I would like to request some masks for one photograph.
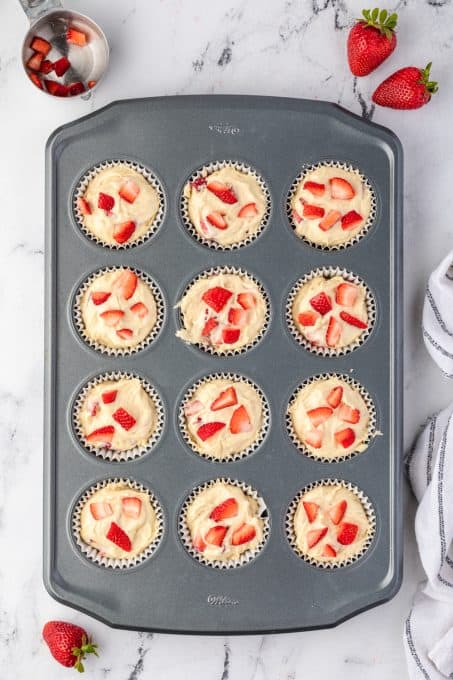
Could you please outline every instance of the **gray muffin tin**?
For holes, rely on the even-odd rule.
[[[269,633],[328,627],[394,596],[400,586],[402,565],[402,499],[401,494],[402,400],[402,148],[394,134],[327,102],[244,96],[189,96],[116,102],[54,132],[47,143],[46,345],[44,517],[44,582],[51,595],[63,603],[86,612],[116,627],[178,633]],[[135,371],[150,381],[162,395],[167,415],[163,435],[154,450],[137,461],[109,464],[82,449],[71,428],[71,404],[82,385],[96,374],[113,370]],[[133,266],[151,274],[163,290],[167,309],[165,324],[157,340],[149,348],[130,357],[111,358],[88,347],[77,337],[71,317],[71,304],[76,287],[91,271],[111,265]],[[212,356],[175,338],[179,316],[173,308],[190,279],[203,270],[226,264],[247,269],[263,283],[271,297],[271,323],[263,340],[246,354],[225,358]],[[99,479],[129,477],[151,488],[162,505],[166,525],[160,546],[149,560],[127,571],[99,567],[79,553],[71,532],[71,512],[80,494]],[[147,166],[160,178],[166,197],[166,213],[161,227],[148,243],[121,252],[98,246],[81,233],[72,215],[72,196],[78,180],[89,168],[106,159],[132,160]],[[271,425],[264,443],[254,454],[234,463],[213,463],[191,452],[178,431],[178,407],[185,390],[202,376],[216,371],[247,375],[263,389],[270,403]],[[270,537],[258,557],[243,567],[221,571],[201,564],[188,555],[178,535],[178,513],[187,494],[201,482],[224,476],[250,484],[265,498],[270,518]],[[348,373],[366,388],[376,404],[378,435],[364,454],[340,463],[321,463],[301,454],[290,440],[285,427],[285,408],[296,386],[313,375],[328,372]],[[201,165],[223,159],[246,162],[262,175],[270,191],[272,204],[269,225],[251,245],[227,253],[197,243],[187,232],[180,217],[180,195],[187,178]],[[285,323],[286,298],[296,280],[311,269],[330,265],[343,267],[361,276],[376,296],[377,322],[368,340],[355,351],[339,358],[323,358],[308,352],[293,339]],[[319,569],[308,564],[293,552],[286,537],[284,520],[289,503],[301,488],[322,478],[342,478],[358,486],[374,504],[377,527],[372,545],[362,558],[342,569]],[[304,165],[324,160],[350,162],[369,178],[377,195],[376,222],[358,244],[340,251],[324,252],[309,246],[294,235],[286,213],[287,193]]]

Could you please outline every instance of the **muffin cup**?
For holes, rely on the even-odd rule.
[[[189,177],[184,186],[181,194],[180,207],[180,213],[184,226],[192,237],[201,244],[210,248],[220,251],[227,251],[236,250],[248,245],[257,239],[268,225],[271,209],[271,200],[269,191],[266,184],[260,174],[250,166],[241,162],[224,160],[210,163],[203,166],[197,170]],[[245,239],[237,243],[224,245],[210,239],[204,238],[197,231],[190,218],[188,206],[189,202],[188,198],[184,194],[185,186],[200,178],[205,177],[226,167],[231,167],[242,173],[252,176],[259,185],[264,195],[266,202],[266,206],[265,211],[257,231]]]
[[[286,323],[294,339],[308,351],[313,354],[324,357],[338,357],[343,356],[352,352],[365,343],[368,338],[372,333],[376,320],[377,311],[375,298],[369,287],[359,276],[343,268],[330,266],[332,267],[324,267],[313,270],[298,280],[293,286],[288,297],[286,307]],[[304,337],[295,324],[292,315],[292,308],[295,299],[302,286],[318,276],[322,276],[326,278],[332,278],[335,276],[341,276],[346,281],[364,288],[366,292],[365,301],[368,319],[368,328],[364,330],[357,340],[343,347],[335,348],[315,346],[309,340]]]
[[[160,503],[150,489],[134,480],[125,478],[112,478],[99,481],[84,492],[77,501],[72,512],[71,521],[71,529],[74,540],[78,549],[83,556],[98,566],[118,570],[126,570],[141,564],[150,558],[155,553],[162,539],[165,528],[164,516]],[[97,549],[85,543],[81,537],[81,513],[84,505],[94,493],[112,483],[121,483],[125,484],[133,491],[139,491],[147,494],[155,512],[158,525],[156,536],[150,545],[138,555],[132,558],[120,559],[110,558],[104,555]]]
[[[165,413],[162,399],[156,389],[145,379],[133,372],[118,371],[98,375],[85,384],[76,396],[73,404],[71,417],[73,430],[81,446],[88,452],[105,461],[114,462],[124,462],[138,459],[152,451],[161,437],[165,423]],[[91,389],[105,382],[130,378],[139,380],[142,387],[151,399],[156,410],[156,426],[145,444],[123,451],[106,448],[101,449],[93,446],[85,439],[79,420],[79,415],[85,399]]]
[[[263,391],[257,384],[247,377],[238,374],[228,373],[215,373],[204,377],[197,381],[187,390],[179,407],[178,421],[180,430],[186,443],[194,453],[210,461],[220,463],[226,463],[241,460],[247,457],[259,449],[266,437],[268,433],[270,422],[270,411],[267,399]],[[187,403],[191,401],[197,389],[201,386],[207,383],[216,380],[226,380],[245,383],[253,388],[257,393],[261,400],[262,408],[262,416],[263,422],[255,441],[242,451],[232,454],[225,458],[218,458],[212,455],[202,452],[196,448],[195,442],[192,440],[186,424],[184,408]]]
[[[288,508],[285,519],[285,530],[290,546],[296,555],[313,566],[322,569],[332,570],[349,566],[361,558],[369,549],[373,541],[376,530],[376,518],[374,509],[372,503],[368,498],[358,487],[351,483],[344,480],[334,479],[324,479],[308,485],[298,492],[298,493],[291,502]],[[294,517],[299,503],[301,499],[306,493],[315,488],[325,486],[336,486],[339,485],[356,495],[363,507],[369,523],[368,533],[362,548],[357,554],[340,561],[332,562],[325,560],[317,560],[298,549],[296,536],[294,530]]]
[[[293,182],[288,193],[286,204],[286,210],[290,226],[298,238],[310,246],[319,250],[326,252],[345,249],[358,243],[368,232],[370,228],[375,222],[377,209],[377,203],[376,194],[373,187],[368,179],[355,167],[347,163],[343,163],[339,161],[327,160],[327,161],[306,165]],[[303,235],[300,235],[295,232],[295,227],[292,215],[292,208],[291,204],[294,196],[300,184],[308,174],[322,167],[327,167],[338,168],[342,170],[356,173],[362,182],[369,189],[371,196],[371,200],[370,211],[367,219],[360,232],[349,240],[343,243],[331,245],[324,245],[315,243]]]
[[[218,569],[225,570],[233,569],[239,567],[244,566],[257,557],[267,542],[270,530],[270,522],[267,507],[264,500],[255,489],[243,482],[226,478],[216,478],[208,481],[196,487],[192,491],[186,498],[183,504],[179,515],[178,526],[180,538],[184,547],[191,557],[206,566]],[[247,550],[236,560],[225,561],[221,560],[208,560],[203,554],[193,548],[190,531],[187,525],[187,512],[190,505],[197,495],[207,489],[220,482],[234,486],[240,489],[247,495],[252,498],[258,503],[259,511],[259,516],[263,522],[263,536],[262,540],[258,546],[252,550]]]
[[[298,450],[305,455],[317,461],[325,463],[335,463],[342,462],[365,453],[371,442],[377,434],[376,429],[376,409],[373,401],[370,395],[361,384],[349,376],[343,374],[333,373],[325,373],[311,377],[298,385],[292,394],[289,400],[285,418],[288,433],[291,440]],[[358,392],[364,401],[368,410],[369,418],[368,430],[366,438],[361,444],[366,447],[363,451],[352,451],[349,453],[330,458],[317,454],[304,445],[295,431],[289,409],[297,398],[301,390],[313,383],[331,378],[335,378],[348,384]]]
[[[215,275],[228,274],[235,274],[247,278],[255,284],[262,296],[266,306],[266,311],[264,323],[254,340],[239,348],[222,350],[200,342],[194,343],[190,343],[182,339],[182,341],[212,355],[224,357],[243,354],[259,344],[266,333],[270,322],[270,299],[268,294],[262,283],[254,276],[244,269],[230,266],[216,267],[204,271],[193,278],[183,291],[177,304],[175,307],[178,312],[178,317],[179,329],[185,328],[183,321],[184,317],[180,309],[180,304],[182,300],[194,284],[203,279],[207,279]]]
[[[162,224],[165,215],[166,207],[165,195],[161,183],[155,174],[144,166],[138,163],[119,159],[103,161],[89,169],[79,180],[73,194],[72,201],[72,211],[75,222],[77,226],[87,238],[104,247],[114,250],[124,250],[133,248],[142,244],[149,240],[155,234]],[[156,191],[159,199],[159,208],[155,217],[151,222],[145,234],[139,238],[128,243],[118,244],[107,243],[97,236],[87,228],[84,222],[82,214],[77,205],[78,199],[84,196],[86,190],[89,184],[99,172],[109,168],[113,168],[120,165],[125,166],[141,174]]]
[[[165,320],[165,304],[163,294],[159,286],[154,279],[144,272],[133,267],[123,266],[111,266],[97,270],[87,277],[78,287],[73,299],[72,308],[72,318],[74,326],[78,334],[85,344],[98,352],[113,357],[124,357],[132,355],[144,350],[154,342],[158,336],[161,330]],[[116,348],[108,347],[89,337],[86,331],[83,320],[80,304],[83,295],[89,287],[98,277],[111,272],[124,270],[122,269],[127,269],[135,273],[150,289],[154,297],[156,305],[156,322],[150,333],[137,345],[132,347]]]

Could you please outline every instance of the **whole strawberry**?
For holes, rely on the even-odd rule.
[[[355,76],[366,76],[374,70],[394,51],[397,41],[395,30],[398,18],[396,13],[388,14],[387,10],[380,10],[376,8],[372,10],[362,10],[363,18],[358,20],[349,33],[347,44],[347,50],[350,69]]]
[[[430,101],[432,95],[438,91],[438,83],[429,80],[430,74],[431,62],[423,70],[415,67],[406,67],[397,71],[381,83],[372,95],[372,100],[379,105],[396,109],[416,109],[421,107]]]
[[[63,621],[50,621],[45,624],[42,633],[44,639],[48,646],[53,657],[62,665],[68,667],[73,667],[80,672],[84,672],[84,667],[82,662],[86,654],[92,653],[97,656],[97,645],[92,642],[83,628]]]

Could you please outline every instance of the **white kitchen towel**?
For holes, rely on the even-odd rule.
[[[415,531],[421,560],[428,580],[421,585],[405,624],[404,639],[410,680],[442,680],[453,677],[453,439],[453,404],[430,418],[406,459],[407,471],[415,495],[419,503],[415,521]],[[423,316],[423,334],[426,346],[432,357],[446,375],[453,378],[453,252],[451,252],[431,275],[426,292]]]

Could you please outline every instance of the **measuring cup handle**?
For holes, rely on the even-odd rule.
[[[62,8],[62,4],[60,0],[19,0],[22,7],[30,22],[30,23],[34,23],[38,18],[54,9]]]

